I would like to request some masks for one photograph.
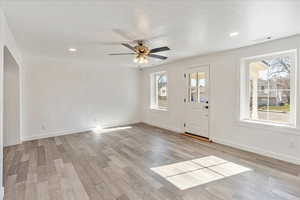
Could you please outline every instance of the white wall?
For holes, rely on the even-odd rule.
[[[24,113],[23,117],[24,123],[22,139],[26,140],[76,132],[87,130],[99,125],[104,127],[139,122],[138,106],[139,100],[139,72],[137,69],[124,67],[120,66],[116,67],[109,67],[102,64],[89,63],[73,60],[58,60],[47,58],[30,57],[25,59],[26,66],[23,83],[24,93],[23,99],[24,105]]]
[[[6,21],[3,11],[2,11],[0,7],[0,199],[2,199],[4,194],[3,192],[3,188],[1,188],[2,184],[3,177],[2,173],[3,169],[3,97],[4,99],[3,94],[4,68],[4,47],[7,47],[12,54],[16,61],[20,67],[20,69],[19,73],[22,73],[22,56],[17,46],[13,36]],[[22,93],[22,88],[20,88],[20,93]],[[22,121],[20,125],[21,127],[22,125]],[[21,78],[20,81],[22,81]],[[21,97],[20,100],[21,102]]]
[[[20,87],[19,80],[19,67],[18,65],[7,48],[5,48],[4,51],[4,109],[3,118],[4,122],[3,127],[3,142],[4,146],[14,145],[20,143],[20,94],[19,85]]]
[[[4,24],[3,26],[4,20],[4,16],[0,8],[0,189],[0,199],[3,199],[4,195],[4,188],[2,187],[3,181],[2,182],[3,178],[3,76],[4,68],[3,70],[4,58]]]
[[[258,45],[214,54],[196,57],[151,68],[144,69],[141,78],[141,108],[142,112],[141,117],[144,122],[157,126],[180,132],[183,132],[184,114],[184,105],[183,101],[185,88],[183,74],[185,70],[190,67],[195,67],[204,64],[210,64],[211,68],[211,86],[210,109],[210,130],[211,138],[216,142],[221,143],[284,160],[300,164],[300,120],[299,122],[300,114],[299,106],[300,96],[300,83],[298,79],[298,129],[294,130],[281,128],[271,129],[262,126],[256,127],[249,127],[239,123],[238,119],[239,105],[238,99],[239,85],[239,74],[240,58],[293,49],[298,49],[298,55],[300,51],[300,36],[297,36]],[[159,111],[150,109],[150,87],[149,73],[164,70],[168,72],[168,94],[169,106],[168,111]]]

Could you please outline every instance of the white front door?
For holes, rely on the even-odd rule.
[[[196,68],[191,69],[185,72],[186,86],[185,109],[185,123],[184,121],[185,132],[209,138],[209,67],[210,66],[207,65]]]

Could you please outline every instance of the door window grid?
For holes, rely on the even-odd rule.
[[[193,103],[198,103],[205,102],[205,98],[204,96],[206,84],[206,80],[205,76],[206,76],[205,72],[192,72],[188,74],[188,102]]]

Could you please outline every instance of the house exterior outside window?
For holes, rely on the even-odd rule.
[[[151,109],[155,109],[166,110],[168,106],[168,88],[167,86],[168,82],[167,77],[167,73],[164,71],[160,72],[156,72],[151,74],[150,76],[151,82],[150,81],[151,86],[151,90],[150,95],[151,96],[150,103],[151,104],[150,107]]]
[[[241,120],[247,120],[256,122],[280,124],[294,127],[296,124],[296,86],[295,82],[296,78],[296,50],[292,50],[290,51],[282,52],[242,59],[242,67],[240,81],[241,79],[241,85],[240,98],[241,102],[240,117]]]

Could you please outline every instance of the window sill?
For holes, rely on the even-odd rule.
[[[281,124],[269,122],[265,122],[249,120],[240,120],[239,123],[240,126],[248,127],[253,128],[262,129],[275,132],[284,133],[282,132],[300,136],[300,129],[295,127],[295,126],[288,124]]]
[[[168,108],[164,107],[150,107],[151,110],[162,111],[166,111],[164,112],[168,111]]]

